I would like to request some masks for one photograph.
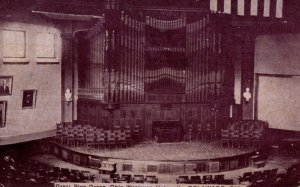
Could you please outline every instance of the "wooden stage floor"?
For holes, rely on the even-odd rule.
[[[134,160],[149,161],[187,161],[200,160],[215,159],[227,157],[231,157],[245,154],[253,152],[257,149],[253,148],[233,148],[221,147],[219,141],[215,141],[211,142],[184,142],[166,143],[146,142],[135,145],[131,147],[116,149],[100,149],[89,147],[71,147],[67,148],[74,151],[96,156],[101,157],[115,158],[122,159]]]

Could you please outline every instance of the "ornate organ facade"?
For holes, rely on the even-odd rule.
[[[131,125],[136,124],[140,125],[146,138],[153,138],[152,127],[153,121],[179,121],[185,132],[192,131],[198,124],[211,123],[217,137],[217,121],[219,117],[217,113],[218,107],[228,104],[227,84],[226,79],[228,66],[222,57],[223,32],[220,25],[216,23],[213,15],[206,11],[193,11],[150,9],[135,9],[128,7],[122,10],[116,6],[107,6],[102,19],[96,20],[93,27],[76,35],[78,69],[78,119],[91,121],[99,125],[107,127],[127,124]]]

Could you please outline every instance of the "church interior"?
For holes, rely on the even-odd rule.
[[[151,183],[231,185],[242,185],[254,187],[267,186],[300,186],[300,119],[299,115],[300,105],[300,2],[296,0],[89,0],[5,0],[0,3],[0,186],[52,186],[56,183]]]

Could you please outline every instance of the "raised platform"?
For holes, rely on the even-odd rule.
[[[219,142],[215,141],[213,142],[184,142],[166,143],[146,142],[135,145],[131,147],[119,149],[114,149],[110,150],[106,149],[98,149],[86,147],[73,147],[68,149],[78,152],[82,152],[87,153],[94,156],[103,157],[131,160],[148,161],[193,161],[206,160],[217,159],[227,157],[234,157],[234,156],[246,154],[254,152],[256,149],[229,148],[221,147]]]
[[[219,172],[233,170],[248,167],[251,163],[251,157],[255,155],[258,150],[254,149],[224,148],[220,147],[220,142],[188,142],[166,143],[155,143],[151,142],[143,143],[128,148],[109,150],[84,147],[67,147],[51,142],[49,152],[64,160],[81,166],[95,168],[100,168],[103,161],[108,161],[116,163],[116,169],[118,173],[160,173],[177,174],[200,173]]]

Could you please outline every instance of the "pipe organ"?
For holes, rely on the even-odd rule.
[[[177,94],[182,98],[179,102],[204,103],[215,102],[222,98],[225,67],[221,60],[222,33],[212,23],[210,14],[202,14],[190,16],[185,14],[177,14],[172,19],[166,20],[150,14],[149,15],[139,16],[128,14],[120,12],[120,21],[115,30],[109,33],[104,27],[104,22],[99,22],[87,33],[81,38],[86,42],[81,42],[87,53],[81,56],[80,62],[83,70],[79,93],[80,97],[92,97],[88,94],[96,94],[94,99],[98,99],[105,103],[142,103],[153,102],[149,97],[162,94]],[[106,58],[112,58],[113,60],[108,63]],[[113,49],[110,52],[109,47]]]
[[[141,21],[137,20],[133,18],[129,15],[122,13],[120,26],[121,28],[121,41],[120,50],[121,48],[120,57],[120,102],[129,103],[140,103],[144,102],[144,72],[145,60],[144,56],[145,48],[145,23]]]
[[[143,135],[149,138],[153,138],[152,127],[154,121],[176,121],[182,124],[184,133],[193,131],[199,123],[212,123],[211,129],[216,137],[217,129],[218,111],[216,107],[226,103],[225,83],[228,65],[221,60],[223,35],[220,28],[222,25],[215,24],[212,14],[205,12],[195,12],[152,10],[123,11],[115,9],[108,9],[102,20],[96,22],[94,26],[87,31],[82,32],[77,36],[78,64],[79,69],[78,76],[79,81],[78,98],[78,119],[87,120],[102,124],[121,124],[142,126]]]
[[[221,60],[221,50],[222,34],[211,24],[210,19],[210,14],[197,21],[187,24],[187,36],[186,45],[187,47],[186,52],[189,63],[187,71],[187,77],[186,92],[187,102],[209,102],[216,101],[222,97],[222,82],[224,78],[224,66]]]

